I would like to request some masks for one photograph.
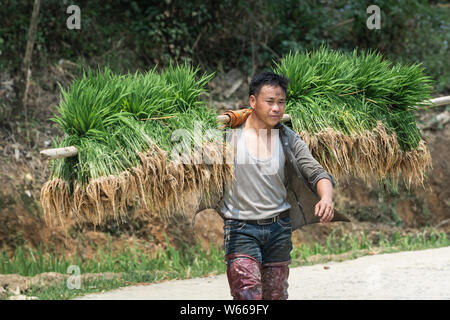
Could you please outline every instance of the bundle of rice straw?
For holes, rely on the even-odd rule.
[[[432,87],[430,78],[424,75],[420,65],[406,65],[394,64],[384,59],[381,54],[370,50],[357,53],[356,49],[350,54],[332,50],[324,46],[309,53],[296,53],[285,56],[279,64],[275,64],[274,72],[285,75],[289,80],[287,103],[285,112],[290,115],[293,129],[305,140],[313,155],[325,168],[337,178],[347,175],[365,178],[374,177],[397,185],[400,175],[407,186],[423,184],[426,171],[431,165],[431,156],[416,124],[414,112],[415,108],[422,106],[430,97]]]
[[[204,147],[203,159],[214,158],[224,146],[216,141],[198,141],[203,137],[202,133],[208,129],[217,127],[215,110],[209,109],[199,97],[206,92],[204,87],[213,75],[198,76],[198,69],[185,65],[168,68],[159,74],[154,70],[141,74],[115,75],[109,70],[85,73],[81,79],[75,81],[67,91],[61,88],[62,98],[58,108],[59,115],[52,119],[61,126],[67,136],[61,141],[56,143],[54,147],[76,146],[78,153],[77,157],[51,160],[51,179],[41,188],[41,199],[45,220],[49,225],[62,224],[69,217],[80,223],[87,222],[99,225],[110,219],[123,220],[131,207],[138,207],[141,214],[184,212],[185,197],[222,188],[223,179],[232,179],[233,166],[216,164],[212,161],[198,161],[202,156],[202,150],[194,150],[190,153],[178,152],[178,158],[171,156],[175,147],[185,147],[184,151],[189,151],[194,142]],[[173,132],[183,129],[184,139],[173,139]],[[195,135],[196,121],[200,122],[202,132]]]

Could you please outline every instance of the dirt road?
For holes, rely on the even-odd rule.
[[[289,299],[293,300],[316,299],[450,299],[450,247],[368,256],[337,263],[330,263],[292,268],[289,279]],[[100,300],[130,299],[169,300],[174,299],[201,300],[231,299],[226,276],[222,275],[213,277],[171,281],[149,285],[128,287],[101,294],[91,294],[77,299]]]

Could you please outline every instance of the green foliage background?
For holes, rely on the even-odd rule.
[[[187,1],[183,0],[148,1],[135,1],[115,0],[95,1],[79,0],[73,3],[56,0],[42,1],[33,60],[34,65],[44,66],[65,59],[93,66],[108,64],[114,71],[123,72],[149,68],[157,64],[161,67],[169,65],[171,61],[187,61],[199,66],[205,71],[225,71],[237,67],[251,74],[261,69],[269,68],[273,59],[278,59],[292,50],[314,49],[325,43],[332,47],[347,51],[365,48],[377,49],[392,61],[423,63],[426,73],[436,80],[435,92],[449,92],[450,69],[445,64],[450,60],[448,46],[450,35],[450,8],[438,4],[439,1],[413,0],[372,0],[368,1],[348,0],[282,0],[278,1],[260,0]],[[0,6],[0,68],[9,70],[13,73],[18,70],[25,48],[33,1],[13,0],[3,0]],[[69,16],[66,12],[68,4],[77,4],[81,10],[81,30],[68,30],[65,22]],[[374,4],[381,8],[381,30],[370,30],[366,27],[367,7]]]

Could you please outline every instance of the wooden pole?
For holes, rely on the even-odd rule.
[[[74,146],[71,146],[67,147],[42,150],[40,153],[42,157],[48,159],[52,159],[65,158],[75,156],[78,154],[78,149]]]
[[[432,99],[428,101],[431,106],[442,106],[443,105],[450,104],[450,96],[442,96],[444,97],[440,97]],[[430,106],[425,106],[427,107],[421,107],[424,108],[429,108]]]
[[[70,146],[70,147],[51,149],[42,150],[40,153],[43,158],[50,159],[65,158],[75,156],[79,153],[75,146]],[[430,105],[437,106],[445,105],[450,103],[450,96],[443,96],[445,97],[440,97],[429,100]],[[230,117],[227,115],[217,115],[217,121],[226,124],[230,121]],[[284,114],[280,122],[286,122],[291,120],[290,115],[288,114]]]

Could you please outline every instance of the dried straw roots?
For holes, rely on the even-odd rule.
[[[198,151],[187,157],[185,156],[168,161],[167,152],[155,145],[149,152],[139,154],[141,164],[115,176],[102,177],[92,180],[84,187],[75,181],[72,194],[67,182],[57,178],[48,181],[41,190],[41,203],[43,207],[45,220],[49,225],[62,224],[66,217],[70,217],[79,222],[102,223],[107,219],[124,220],[129,206],[136,206],[141,214],[151,216],[155,211],[164,217],[176,212],[185,213],[186,199],[194,194],[208,194],[222,191],[224,180],[233,179],[234,168],[232,164],[217,156],[227,155],[229,150],[222,149],[223,144],[209,143],[203,146],[203,155]],[[420,142],[418,148],[407,152],[400,150],[395,133],[389,135],[382,123],[378,122],[377,126],[372,130],[349,136],[329,128],[311,136],[305,132],[298,132],[308,146],[312,154],[322,165],[325,169],[337,178],[348,175],[369,178],[374,176],[382,178],[391,178],[397,183],[401,175],[407,186],[423,184],[426,169],[432,167],[431,157],[424,141]],[[219,159],[223,162],[216,163],[215,159]]]
[[[76,181],[71,194],[68,182],[55,178],[45,183],[41,190],[41,201],[44,211],[44,219],[48,225],[62,225],[68,216],[80,223],[88,222],[100,225],[108,219],[123,220],[127,216],[128,208],[135,205],[141,215],[150,216],[156,212],[160,214],[165,218],[174,213],[184,213],[187,202],[186,199],[194,194],[217,192],[221,192],[224,180],[233,179],[233,165],[226,163],[220,159],[224,164],[201,161],[202,154],[198,151],[188,157],[169,160],[166,152],[155,145],[149,152],[139,154],[141,164],[115,176],[103,177],[91,180],[87,185],[82,186]],[[204,157],[209,159],[223,154],[222,144],[214,143],[204,144]],[[190,163],[185,161],[189,159]]]
[[[366,130],[362,133],[356,134],[349,136],[330,128],[328,128],[311,137],[307,132],[299,132],[299,134],[311,150],[312,155],[321,163],[323,167],[337,178],[348,175],[358,176],[363,178],[376,177],[393,179],[394,183],[398,183],[400,174],[407,186],[423,184],[426,170],[432,167],[431,156],[429,151],[423,139],[417,148],[413,150],[405,152],[399,149],[399,145],[395,133],[391,135],[386,132],[386,128],[379,120],[376,127],[372,131]]]

